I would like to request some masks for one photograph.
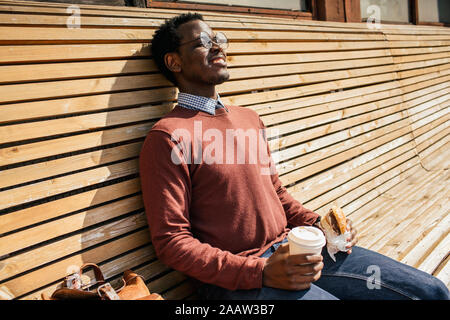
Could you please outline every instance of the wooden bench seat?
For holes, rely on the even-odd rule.
[[[81,29],[66,28],[70,15],[65,4],[0,0],[0,288],[6,288],[18,299],[39,299],[41,292],[51,293],[70,269],[85,262],[98,263],[109,280],[116,283],[124,270],[130,268],[143,275],[151,291],[159,292],[167,299],[195,298],[195,287],[188,277],[167,267],[157,259],[151,243],[140,191],[138,157],[144,138],[154,123],[173,107],[178,92],[157,70],[151,58],[150,40],[156,27],[168,18],[180,13],[176,10],[80,5]],[[204,18],[214,29],[224,31],[229,38],[228,62],[231,79],[218,88],[224,102],[256,110],[268,128],[269,143],[282,181],[291,194],[309,208],[323,215],[333,203],[341,206],[360,231],[360,246],[372,249],[436,275],[450,286],[448,256],[450,223],[448,219],[449,189],[447,170],[449,166],[450,29],[442,27],[395,25],[382,25],[381,29],[368,29],[365,23],[343,23],[272,18],[205,12]]]

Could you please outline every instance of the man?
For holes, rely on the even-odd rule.
[[[425,273],[368,250],[354,246],[357,240],[355,229],[349,224],[348,252],[337,254],[337,261],[333,262],[324,250],[321,255],[289,255],[286,236],[290,228],[301,225],[318,226],[319,215],[306,208],[287,193],[276,174],[264,134],[264,126],[256,112],[246,108],[223,105],[215,87],[229,79],[226,58],[227,38],[222,32],[215,34],[199,14],[184,14],[165,22],[156,32],[152,42],[152,54],[157,65],[163,74],[179,88],[178,105],[151,129],[141,150],[140,169],[143,197],[153,244],[160,261],[204,283],[199,292],[206,299],[370,299],[447,299],[449,295],[446,287],[437,279]],[[378,289],[372,290],[368,282],[371,276],[368,266],[378,266],[381,278],[373,285]]]

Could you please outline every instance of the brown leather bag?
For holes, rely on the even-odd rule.
[[[164,300],[159,294],[150,292],[141,276],[130,270],[125,271],[122,280],[123,284],[119,289],[115,289],[107,282],[105,282],[103,275],[100,269],[96,264],[89,263],[82,266],[79,271],[70,275],[65,278],[61,288],[57,289],[50,298],[45,292],[41,294],[42,300]],[[90,290],[90,284],[83,285],[81,280],[83,271],[89,267],[93,268],[95,277],[95,285],[98,285],[95,290]]]

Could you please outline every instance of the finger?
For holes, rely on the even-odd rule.
[[[300,275],[292,276],[291,279],[291,284],[295,286],[296,285],[298,285],[309,284],[318,280],[321,276],[321,271],[317,272],[317,273],[309,275]]]
[[[295,275],[299,275],[314,274],[321,271],[322,270],[324,266],[323,262],[320,262],[315,264],[299,265],[289,266],[286,271],[288,275],[292,276]]]
[[[346,245],[346,248],[350,248],[356,245],[356,244],[358,240],[358,239],[359,238],[355,237],[351,239],[351,242]]]
[[[346,229],[349,231],[351,231],[352,227],[352,220],[347,218],[347,224]]]
[[[288,264],[291,265],[296,265],[311,264],[318,263],[323,261],[323,259],[322,255],[300,254],[298,255],[290,255],[287,260]]]
[[[284,243],[280,245],[275,252],[281,253],[285,253],[289,251],[289,243]]]
[[[350,241],[351,241],[355,238],[357,233],[357,229],[352,227],[351,228],[349,231],[350,231],[350,236],[345,240]]]

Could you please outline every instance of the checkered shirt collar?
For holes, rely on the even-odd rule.
[[[201,96],[194,95],[186,93],[180,92],[178,95],[178,105],[188,109],[202,111],[215,116],[215,109],[220,108],[226,108],[220,99],[219,94],[217,100]]]

